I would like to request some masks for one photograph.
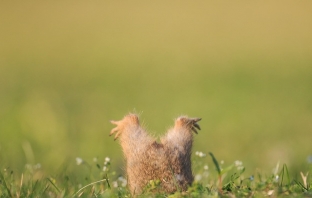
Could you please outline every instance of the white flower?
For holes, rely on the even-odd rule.
[[[127,180],[121,176],[122,177],[118,177],[118,179],[121,183],[122,188],[123,187],[126,187],[127,183]]]
[[[208,165],[205,165],[204,168],[204,170],[208,170],[209,166],[208,168]]]
[[[119,182],[115,181],[112,183],[113,187],[117,188],[118,187],[118,183]]]
[[[236,160],[234,163],[235,167],[236,165],[237,170],[243,170],[244,168],[242,161]]]
[[[200,152],[199,155],[199,157],[205,157],[207,155],[202,152]]]
[[[105,165],[103,168],[103,171],[107,171],[107,167]]]
[[[105,157],[104,161],[104,165],[105,165],[109,164],[110,160],[110,158],[109,157]]]
[[[270,190],[266,193],[270,196],[273,195],[274,191],[275,190]]]
[[[34,169],[40,169],[41,168],[41,164],[40,163],[36,163],[38,164],[34,165]]]
[[[202,177],[200,174],[195,175],[195,179],[194,177],[195,181],[199,181],[203,178]]]
[[[126,187],[127,186],[127,182],[128,181],[124,180],[121,185],[123,186],[121,187]]]
[[[195,154],[196,155],[202,158],[203,157],[207,156],[206,155],[205,153],[198,151],[196,151]]]
[[[83,163],[83,159],[82,159],[78,157],[77,156],[76,161],[77,165],[81,165]]]
[[[242,161],[237,160],[234,162],[235,166],[241,166],[242,165]]]
[[[97,158],[95,156],[93,159],[93,162],[97,162]]]

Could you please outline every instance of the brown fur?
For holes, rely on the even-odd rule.
[[[119,138],[120,142],[126,161],[126,172],[128,180],[128,185],[130,190],[133,195],[142,193],[142,191],[150,180],[160,180],[161,191],[172,193],[178,190],[186,191],[188,187],[194,180],[191,167],[191,152],[193,140],[193,131],[197,133],[196,129],[201,129],[197,123],[201,118],[189,118],[185,116],[181,116],[175,120],[175,126],[167,131],[164,137],[161,138],[161,143],[156,142],[156,140],[147,134],[147,133],[140,125],[138,116],[134,114],[129,114],[119,121],[110,121],[117,126],[110,132],[110,136],[115,133],[115,139]]]

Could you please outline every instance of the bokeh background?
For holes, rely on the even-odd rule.
[[[173,124],[173,119],[182,114],[204,118],[200,123],[202,129],[195,139],[194,151],[213,152],[217,158],[228,164],[240,159],[249,171],[259,169],[271,171],[278,162],[287,164],[290,169],[300,171],[309,166],[307,159],[312,153],[312,1],[306,1],[240,1],[236,2],[212,1],[183,2],[179,1],[138,1],[134,2],[82,1],[36,1],[28,2],[2,1],[0,9],[0,162],[2,167],[9,166],[21,171],[27,163],[33,164],[40,163],[43,169],[50,173],[57,171],[62,164],[75,164],[76,156],[90,162],[95,156],[102,160],[107,156],[111,157],[113,167],[121,172],[123,159],[120,147],[108,134],[112,127],[108,120],[119,120],[128,112],[137,112],[148,131],[159,137]]]

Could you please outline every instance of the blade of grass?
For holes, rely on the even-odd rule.
[[[109,189],[111,189],[111,188],[108,178],[108,177],[106,173],[104,180],[105,178]]]
[[[218,173],[219,187],[219,191],[222,195],[222,174],[220,166],[217,160],[213,154],[214,153],[209,152],[209,154],[212,158],[214,164],[216,168]]]
[[[214,164],[216,168],[219,175],[221,175],[221,169],[217,160],[213,154],[214,153],[209,152],[209,153],[212,158]]]
[[[231,165],[227,167],[223,169],[222,169],[220,174],[223,175],[225,173],[229,172],[231,169],[232,171],[233,165]]]
[[[282,188],[284,177],[285,172],[287,177],[288,183],[288,187],[290,185],[290,181],[288,169],[286,164],[283,164],[283,167],[280,173],[281,177],[281,181],[280,185]]]
[[[302,172],[300,172],[301,178],[302,176],[303,184],[307,190],[309,190],[309,186],[307,181],[308,175],[309,174],[308,172],[305,176]]]
[[[72,197],[74,197],[82,190],[97,183],[98,183],[108,180],[106,178],[101,180],[100,180],[89,184],[81,188],[75,193],[74,193]]]
[[[296,180],[293,181],[302,188],[304,189],[302,190],[308,191],[308,189],[300,182]]]
[[[3,182],[3,184],[9,196],[9,197],[13,198],[13,197],[10,190],[7,185],[6,181],[2,173],[0,171],[0,178]]]
[[[48,183],[44,189],[41,194],[43,195],[50,186]]]
[[[18,193],[17,191],[17,198],[18,198],[22,195],[21,194],[23,183],[23,173],[21,176],[20,188]]]
[[[33,187],[32,186],[31,194],[30,192],[29,196],[30,198],[33,194],[37,186],[38,182],[38,181],[37,179]]]
[[[47,179],[55,188],[60,194],[61,191],[59,189],[53,182],[50,178],[47,178]]]

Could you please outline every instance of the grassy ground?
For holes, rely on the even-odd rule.
[[[239,161],[225,165],[224,162],[219,162],[211,152],[208,157],[204,152],[196,152],[193,162],[195,176],[195,180],[192,186],[190,186],[187,192],[177,192],[173,194],[165,194],[157,191],[160,189],[159,181],[150,181],[143,192],[139,197],[269,197],[312,197],[311,178],[308,173],[304,173],[300,172],[300,179],[295,179],[289,175],[287,165],[277,164],[273,172],[269,174],[264,174],[261,170],[256,170],[253,175],[245,174],[245,168],[243,162]],[[0,197],[132,197],[127,188],[127,181],[124,177],[116,175],[116,172],[111,170],[112,164],[110,158],[106,157],[104,161],[100,161],[95,157],[92,162],[88,162],[76,157],[77,169],[84,178],[80,178],[75,172],[69,172],[65,169],[57,175],[53,176],[42,175],[41,168],[39,165],[32,166],[28,164],[25,171],[17,177],[13,170],[5,169],[0,172]],[[214,166],[210,167],[204,162],[206,157],[210,158]]]
[[[123,164],[121,149],[108,135],[111,127],[109,120],[120,119],[130,111],[138,112],[148,131],[157,136],[162,135],[173,123],[173,119],[182,114],[204,118],[201,122],[202,131],[195,138],[194,151],[212,152],[227,165],[239,159],[244,162],[246,175],[253,175],[258,168],[270,175],[276,164],[287,164],[291,178],[301,182],[300,172],[310,171],[312,150],[311,138],[312,124],[312,5],[310,1],[292,2],[243,2],[230,3],[201,1],[196,3],[178,2],[143,2],[129,3],[107,2],[0,2],[0,169],[8,184],[21,181],[21,176],[24,172],[24,181],[40,179],[41,190],[45,185],[53,186],[49,180],[41,180],[42,176],[55,178],[61,189],[67,189],[69,195],[79,190],[79,184],[85,185],[104,178],[99,176],[87,181],[80,181],[86,177],[80,166],[75,166],[75,158],[80,157],[91,163],[96,156],[101,161],[106,156],[111,156],[112,171],[121,176]],[[70,179],[69,191],[63,178],[65,170],[78,177],[74,181]],[[36,174],[27,176],[28,168],[41,165]],[[209,168],[214,165],[208,160]],[[215,182],[213,177],[207,180]],[[270,176],[263,176],[267,181]]]

